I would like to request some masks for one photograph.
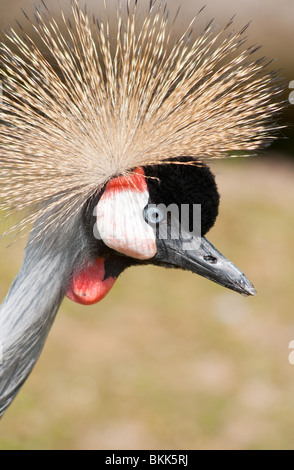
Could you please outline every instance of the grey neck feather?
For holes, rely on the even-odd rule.
[[[85,237],[79,224],[73,222],[71,227],[64,232],[62,237],[52,233],[46,233],[40,241],[33,240],[27,245],[22,266],[10,289],[8,294],[0,308],[0,338],[2,349],[2,364],[0,364],[0,417],[9,405],[32,370],[40,354],[59,307],[65,294],[66,285],[73,268],[79,257],[86,248]],[[36,226],[30,240],[35,236],[39,228]]]

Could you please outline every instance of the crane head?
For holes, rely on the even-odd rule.
[[[207,166],[199,162],[192,165],[181,164],[186,162],[184,158],[176,164],[170,164],[136,168],[125,176],[117,176],[111,179],[87,207],[85,218],[85,231],[91,247],[89,258],[74,269],[67,290],[67,296],[78,303],[93,304],[103,299],[112,287],[120,273],[130,266],[149,264],[171,268],[179,268],[196,273],[226,287],[245,295],[254,295],[255,291],[252,285],[242,272],[230,261],[221,254],[204,236],[214,224],[218,213],[219,196],[214,177]]]

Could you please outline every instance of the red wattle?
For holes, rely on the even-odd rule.
[[[67,297],[75,302],[85,305],[91,305],[100,301],[106,296],[112,287],[116,280],[116,278],[110,277],[104,280],[105,274],[105,262],[104,258],[98,258],[92,263],[85,266],[79,271],[75,273],[72,278],[66,294]]]

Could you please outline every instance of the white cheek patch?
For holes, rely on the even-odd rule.
[[[131,175],[116,178],[109,182],[96,208],[97,227],[100,237],[107,246],[117,251],[130,257],[143,260],[152,258],[157,253],[155,233],[151,226],[147,224],[143,215],[143,211],[149,200],[149,195],[143,169],[138,167]]]

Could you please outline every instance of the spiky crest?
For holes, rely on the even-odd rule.
[[[81,8],[78,0],[71,0],[72,17],[69,22],[61,9],[59,16],[62,20],[60,24],[43,1],[43,9],[36,9],[34,29],[41,46],[23,32],[12,30],[6,35],[7,41],[0,46],[1,66],[4,88],[0,119],[0,208],[12,212],[26,210],[23,227],[43,215],[44,229],[54,223],[57,227],[79,212],[86,201],[114,175],[125,174],[132,168],[143,165],[158,164],[170,159],[185,156],[207,159],[252,152],[271,141],[278,127],[272,119],[281,108],[278,98],[280,91],[273,74],[265,70],[265,61],[252,59],[253,48],[243,48],[245,28],[238,32],[229,32],[232,20],[217,32],[210,23],[196,40],[192,41],[191,24],[178,40],[173,40],[173,26],[168,18],[166,7],[151,0],[149,10],[141,23],[137,14],[137,3],[127,2],[127,19],[119,4],[117,11],[116,33],[111,35],[109,21],[98,21]]]

